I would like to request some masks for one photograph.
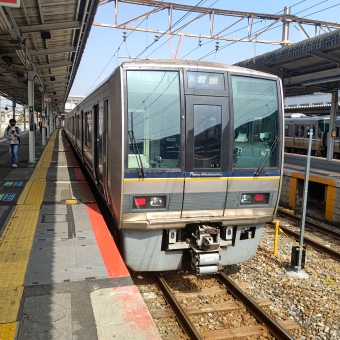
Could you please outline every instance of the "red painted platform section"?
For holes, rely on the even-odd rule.
[[[125,265],[125,264],[111,235],[101,214],[97,204],[86,204],[87,209],[93,229],[97,242],[99,248],[102,256],[110,278],[122,277],[130,275],[128,270]]]

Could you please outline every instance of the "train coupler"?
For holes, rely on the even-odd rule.
[[[203,252],[196,249],[191,249],[192,261],[191,265],[192,269],[197,273],[195,274],[210,274],[217,273],[219,270],[218,266],[221,258],[219,252]]]
[[[196,240],[196,244],[191,248],[192,262],[191,266],[193,270],[195,270],[196,274],[210,274],[219,272],[218,265],[221,257],[219,252],[220,248],[220,229],[207,225],[200,225],[193,236],[194,236]]]

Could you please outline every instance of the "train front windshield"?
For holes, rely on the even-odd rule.
[[[266,159],[266,167],[278,167],[278,162],[277,151],[279,146],[278,137],[279,139],[278,126],[278,100],[277,85],[276,81],[263,79],[245,77],[241,76],[232,76],[233,105],[234,117],[234,168],[257,168],[264,159]]]
[[[142,70],[127,70],[127,110],[128,168],[139,168],[141,163],[144,168],[181,168],[181,149],[186,151],[186,171],[217,171],[230,167],[226,148],[234,151],[231,167],[246,169],[257,169],[260,165],[266,167],[278,167],[279,129],[279,112],[277,82],[273,80],[235,75],[231,76],[231,89],[232,105],[228,105],[228,98],[227,73],[209,73],[203,77],[204,72],[199,72],[199,77],[207,82],[206,87],[195,88],[196,93],[192,94],[191,84],[181,93],[180,71]],[[185,132],[181,124],[181,117],[185,118],[187,134],[184,140],[180,134]],[[185,108],[181,114],[181,98],[185,100]],[[186,145],[181,145],[181,141],[185,140]],[[188,71],[189,76],[193,73]],[[229,141],[233,143],[233,148]],[[234,135],[232,139],[230,134]]]
[[[168,168],[179,167],[180,149],[180,98],[179,73],[172,71],[127,71],[128,95],[128,129],[129,147],[128,168],[138,168],[138,163],[137,156],[139,153],[144,168]]]

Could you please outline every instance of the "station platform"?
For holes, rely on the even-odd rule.
[[[18,168],[12,169],[5,140],[0,139],[0,340],[16,339],[20,340],[35,339],[71,340],[76,339],[89,340],[100,339],[161,339],[150,314],[137,288],[134,284],[114,242],[68,142],[61,130],[54,130],[45,147],[41,146],[41,134],[38,129],[35,133],[36,139],[36,164],[28,164],[29,147],[28,142],[28,133],[22,133]]]
[[[335,159],[330,162],[323,158],[317,157],[311,157],[310,164],[310,173],[309,180],[308,201],[311,207],[320,208],[324,209],[324,219],[331,222],[336,223],[340,223],[340,161]],[[291,154],[285,153],[284,160],[284,166],[282,188],[280,199],[280,204],[284,206],[294,209],[302,205],[304,179],[305,179],[306,159],[306,155]],[[307,202],[307,209],[309,204]]]

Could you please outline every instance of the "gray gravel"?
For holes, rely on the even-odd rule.
[[[294,240],[289,239],[280,233],[279,239],[278,256],[274,258],[273,253],[274,228],[267,226],[262,237],[257,253],[249,262],[238,265],[239,271],[231,275],[232,279],[238,282],[245,281],[251,284],[251,288],[246,291],[254,298],[270,298],[274,304],[265,308],[277,321],[291,319],[302,325],[300,329],[289,331],[299,340],[315,339],[340,339],[340,264],[332,259],[323,260],[320,254],[312,250],[307,250],[305,270],[309,275],[308,279],[293,278],[286,275],[286,271],[289,267],[291,256],[291,247],[295,245]]]

